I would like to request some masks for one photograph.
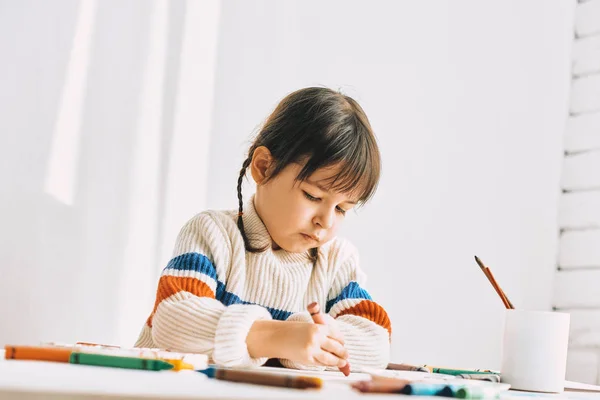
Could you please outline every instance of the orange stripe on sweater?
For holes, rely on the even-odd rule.
[[[386,311],[378,304],[370,300],[363,300],[355,306],[345,309],[338,314],[335,318],[345,315],[353,315],[365,318],[381,326],[386,329],[391,337],[391,323]]]
[[[146,322],[148,326],[152,327],[152,319],[156,311],[159,304],[165,299],[181,291],[185,291],[199,297],[204,297],[215,298],[215,295],[211,288],[205,283],[196,278],[188,277],[181,277],[165,275],[160,278],[158,285],[156,300],[152,313]]]

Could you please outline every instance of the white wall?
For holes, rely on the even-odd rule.
[[[393,356],[396,361],[498,368],[502,305],[471,258],[475,253],[488,263],[516,306],[548,309],[557,250],[557,212],[563,129],[566,115],[573,5],[570,1],[435,2],[277,1],[226,1],[219,20],[219,1],[27,0],[0,4],[0,289],[4,300],[0,305],[0,344],[44,340],[131,343],[152,305],[158,270],[164,265],[179,226],[198,210],[236,207],[235,183],[249,135],[285,93],[303,86],[321,84],[342,89],[362,103],[379,135],[385,166],[379,192],[372,203],[348,220],[346,232],[359,247],[374,296],[389,309],[394,325]]]
[[[557,214],[563,133],[566,119],[574,3],[569,1],[438,1],[430,2],[336,1],[231,1],[227,1],[221,19],[214,126],[211,137],[208,206],[212,208],[236,208],[236,179],[251,134],[284,94],[306,85],[327,85],[352,95],[363,105],[378,135],[384,164],[380,188],[372,203],[348,218],[345,234],[358,245],[374,297],[388,309],[393,323],[393,360],[467,367],[499,368],[503,311],[501,302],[472,258],[475,253],[489,265],[511,300],[519,308],[550,309],[557,248]]]
[[[572,86],[569,108],[570,113],[565,130],[565,155],[561,183],[563,193],[560,201],[559,224],[561,231],[558,264],[553,304],[558,310],[571,313],[570,344],[567,373],[567,379],[593,383],[600,382],[600,295],[598,289],[600,281],[600,88],[600,0],[577,3],[575,14],[575,37],[572,54]]]
[[[205,206],[206,153],[212,114],[213,80],[219,1],[194,2],[158,0],[51,1],[31,0],[0,4],[0,175],[0,313],[0,344],[17,343],[93,341],[132,345],[153,306],[158,275],[170,255],[177,231],[188,218]]]

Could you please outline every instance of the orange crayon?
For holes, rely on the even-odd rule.
[[[63,362],[68,363],[72,350],[71,348],[59,347],[24,346],[14,346],[6,345],[5,348],[5,359],[46,361]]]

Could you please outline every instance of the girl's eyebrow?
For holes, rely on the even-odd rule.
[[[326,193],[331,193],[329,190],[317,182],[312,181],[310,180],[306,180],[307,183],[314,186],[318,188],[322,191]],[[355,205],[358,203],[356,201],[346,200],[342,203],[346,203],[350,204]]]

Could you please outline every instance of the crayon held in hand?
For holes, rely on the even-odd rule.
[[[320,307],[318,303],[314,302],[307,306],[307,309],[310,314],[312,318],[314,323],[319,324],[325,325],[327,324],[323,316],[320,311]],[[344,367],[339,367],[339,369],[345,376],[349,376],[350,372],[350,365],[348,361]]]

